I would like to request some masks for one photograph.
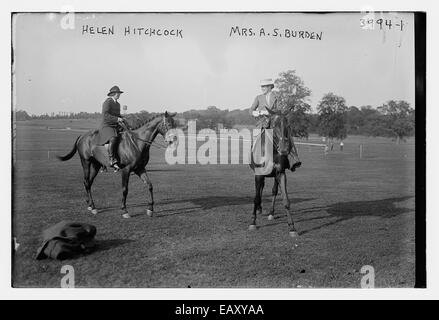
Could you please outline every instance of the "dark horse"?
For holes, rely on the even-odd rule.
[[[166,142],[170,144],[174,143],[174,138],[169,132],[169,130],[175,128],[174,114],[166,113],[147,120],[136,129],[131,130],[125,127],[125,131],[121,135],[118,151],[122,180],[122,192],[123,194],[121,208],[123,218],[130,218],[126,206],[126,199],[128,192],[128,185],[131,172],[134,172],[148,187],[150,197],[148,204],[147,212],[148,216],[152,216],[154,203],[153,192],[153,186],[148,176],[145,168],[149,160],[150,147],[156,137],[159,133],[164,137]],[[105,168],[109,166],[108,153],[105,146],[100,146],[96,145],[97,129],[86,133],[78,137],[70,153],[64,156],[57,156],[59,160],[66,161],[72,158],[77,150],[80,157],[84,175],[84,184],[87,196],[88,209],[94,214],[98,212],[94,203],[91,192],[91,187],[96,176],[99,172],[101,168]]]
[[[249,230],[256,230],[256,219],[257,213],[262,213],[262,208],[261,204],[262,200],[262,195],[266,177],[274,177],[274,184],[272,190],[272,205],[267,218],[271,221],[274,217],[274,207],[277,194],[280,186],[283,199],[283,204],[288,218],[289,232],[290,236],[294,237],[298,236],[298,232],[296,231],[290,210],[290,202],[287,191],[287,182],[285,170],[289,169],[288,155],[292,147],[290,140],[290,132],[291,128],[289,125],[285,114],[280,111],[274,111],[268,108],[266,110],[270,113],[272,126],[272,136],[273,144],[272,152],[273,168],[271,171],[264,174],[258,174],[257,168],[261,166],[260,164],[254,164],[252,152],[252,161],[250,166],[255,173],[255,184],[256,192],[254,200],[254,206],[252,216],[252,221],[249,227]],[[265,143],[267,143],[267,135],[265,138]],[[266,130],[264,134],[269,134]]]

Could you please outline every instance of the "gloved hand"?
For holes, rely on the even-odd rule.
[[[252,112],[252,114],[255,118],[256,117],[263,115],[268,115],[270,114],[266,111],[265,110],[261,111],[258,111],[256,110]]]

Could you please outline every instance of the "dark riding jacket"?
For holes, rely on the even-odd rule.
[[[99,130],[99,134],[98,145],[102,145],[107,143],[112,137],[117,136],[117,130],[119,127],[118,120],[121,116],[120,111],[120,104],[112,98],[108,97],[104,102],[102,106],[102,119],[101,124]]]

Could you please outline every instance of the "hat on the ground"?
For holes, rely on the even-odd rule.
[[[124,92],[120,90],[118,86],[113,86],[110,90],[108,94],[106,95],[109,96],[110,96],[115,93],[122,93]]]
[[[43,231],[43,242],[37,251],[36,259],[39,260],[47,257],[61,260],[73,257],[75,255],[81,253],[86,253],[91,251],[95,245],[94,238],[96,234],[96,227],[92,225],[84,223],[67,221],[62,221],[48,228]]]
[[[270,86],[268,85],[274,86],[274,82],[271,78],[269,79],[265,79],[261,80],[260,85],[263,86]]]

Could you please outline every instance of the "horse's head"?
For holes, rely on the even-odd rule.
[[[277,153],[281,156],[287,156],[291,150],[290,137],[290,127],[288,123],[287,117],[287,113],[283,113],[282,111],[278,110],[275,111],[271,109],[266,108],[269,113],[271,117],[271,123],[272,123],[271,127],[273,130],[274,147],[275,147]]]
[[[162,121],[158,129],[159,133],[163,136],[168,145],[171,146],[177,143],[177,136],[174,129],[176,128],[176,122],[174,118],[176,114],[177,113],[168,113],[167,111],[163,114],[162,119]]]

